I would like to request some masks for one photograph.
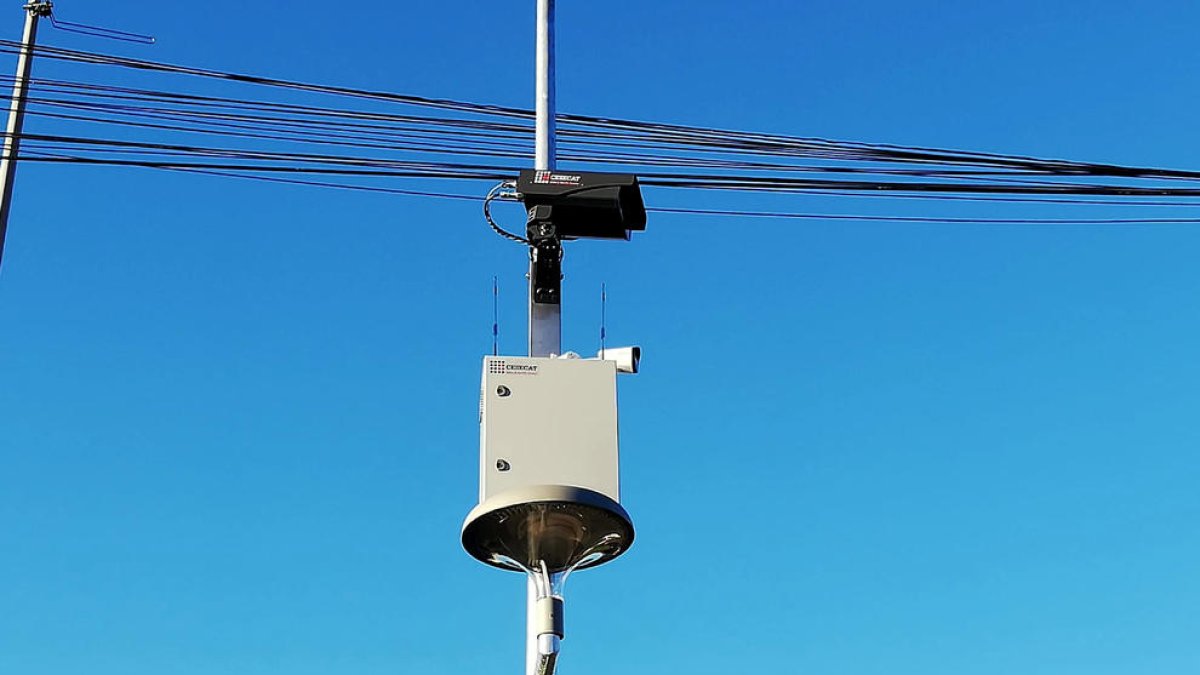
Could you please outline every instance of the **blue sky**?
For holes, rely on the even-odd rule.
[[[639,531],[634,550],[613,564],[570,579],[562,672],[729,674],[750,670],[827,675],[1093,675],[1194,672],[1200,619],[1199,375],[1200,231],[1193,226],[1005,227],[745,220],[657,215],[632,243],[574,243],[567,248],[565,346],[586,353],[598,347],[600,283],[607,283],[609,344],[643,344],[643,373],[621,381],[623,499]],[[0,289],[0,672],[24,675],[265,675],[518,672],[522,662],[524,581],[478,564],[459,548],[458,527],[476,499],[477,391],[481,356],[491,350],[491,276],[500,277],[502,352],[524,350],[523,251],[486,230],[476,204],[265,185],[154,171],[29,165],[21,167]],[[559,98],[563,111],[812,136],[1197,169],[1195,3],[701,2],[559,3]],[[315,2],[58,2],[61,18],[156,34],[152,49],[43,32],[45,43],[301,80],[520,106],[532,104],[533,3],[386,3],[346,8]],[[857,214],[958,215],[966,205],[805,197],[752,198],[646,191],[650,204],[743,207]],[[36,75],[87,78],[80,67],[38,62]],[[0,26],[16,40],[23,14],[15,1]],[[1121,217],[1128,209],[1091,207],[1086,216]]]

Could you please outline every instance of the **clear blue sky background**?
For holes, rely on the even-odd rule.
[[[1093,675],[1198,672],[1200,621],[1199,227],[1189,226],[1043,228],[753,221],[657,216],[632,244],[576,243],[567,252],[565,344],[583,353],[597,348],[600,283],[608,282],[610,344],[643,344],[644,373],[621,381],[624,500],[639,530],[636,547],[616,564],[571,578],[563,674],[780,672],[819,675]],[[475,204],[266,185],[151,171],[26,165],[21,169],[0,288],[0,672],[15,675],[337,675],[515,673],[522,669],[524,580],[477,564],[459,548],[458,527],[475,500],[479,358],[490,350],[491,276],[501,279],[502,351],[523,351],[523,252],[487,232]],[[1196,129],[1199,7],[1193,2],[673,2],[560,2],[560,102],[564,111],[804,135],[1200,169]],[[289,78],[526,107],[532,100],[533,2],[400,3],[60,1],[61,18],[156,34],[160,44],[146,49],[45,32],[50,44]],[[966,208],[934,203],[646,193],[652,204],[953,216]],[[23,13],[13,0],[0,20],[5,38],[17,39]],[[37,75],[87,78],[85,68],[39,63]],[[1126,210],[1096,207],[1074,215],[1122,216]]]

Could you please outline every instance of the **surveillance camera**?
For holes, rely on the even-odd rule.
[[[639,364],[641,356],[641,348],[637,346],[610,348],[598,352],[597,358],[604,360],[615,362],[617,371],[623,373],[637,373],[639,369]]]

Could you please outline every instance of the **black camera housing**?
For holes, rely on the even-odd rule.
[[[644,231],[646,223],[646,213],[636,176],[620,174],[534,170],[521,170],[517,186],[527,210],[540,206],[550,206],[549,218],[559,238],[564,239],[596,238],[629,240],[632,231]]]

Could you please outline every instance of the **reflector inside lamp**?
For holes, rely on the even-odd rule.
[[[633,539],[633,529],[628,517],[617,503],[606,499],[609,504],[591,504],[580,501],[535,501],[504,505],[472,515],[463,530],[463,543],[468,552],[479,560],[494,566],[520,571],[550,574],[595,566],[617,557],[629,547]]]

